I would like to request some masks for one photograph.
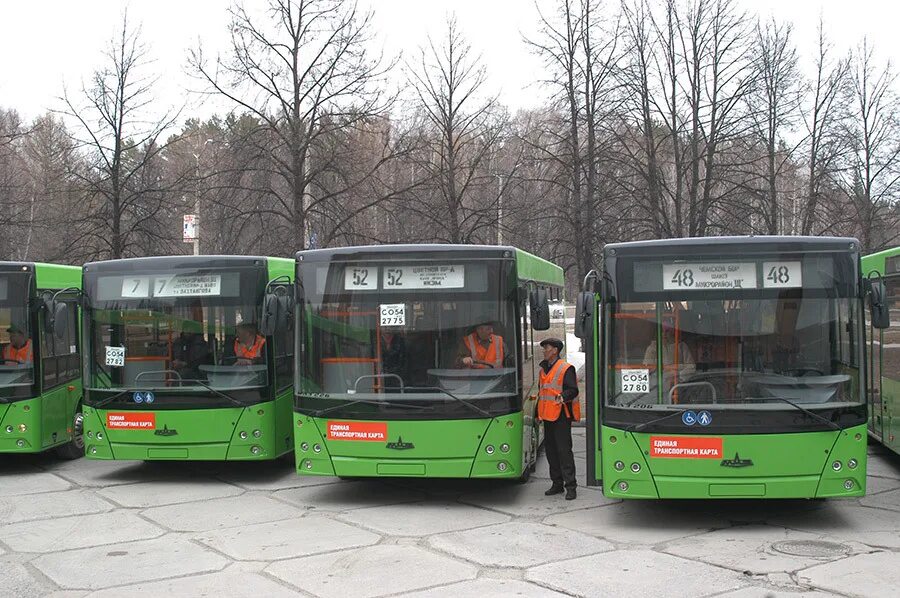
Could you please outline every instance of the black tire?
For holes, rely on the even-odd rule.
[[[67,443],[57,448],[56,453],[61,459],[72,460],[77,459],[84,456],[85,447],[84,443],[83,430],[84,426],[83,421],[84,418],[82,413],[81,404],[79,404],[73,416],[72,428],[73,430],[73,438]]]

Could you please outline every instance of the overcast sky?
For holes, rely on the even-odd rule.
[[[142,25],[143,37],[156,61],[154,67],[165,76],[157,94],[163,104],[179,104],[190,84],[185,74],[186,50],[202,39],[204,51],[210,55],[223,50],[226,43],[229,0],[132,0],[128,3],[112,0],[53,0],[42,2],[6,0],[0,4],[0,14],[5,24],[0,43],[0,107],[17,109],[26,120],[58,106],[64,83],[71,89],[79,88],[81,81],[103,62],[102,50],[119,25],[125,5],[131,21]],[[537,11],[532,0],[360,0],[361,5],[375,8],[375,25],[387,52],[412,57],[427,35],[440,36],[448,13],[455,12],[460,26],[476,51],[481,53],[492,84],[503,102],[513,110],[538,104],[542,99],[531,84],[540,75],[539,64],[521,41],[523,35],[533,35],[537,25]],[[819,12],[824,15],[827,32],[841,49],[848,49],[865,35],[874,43],[880,58],[900,59],[899,4],[885,0],[739,0],[748,10],[794,22],[797,43],[802,57],[811,58]],[[188,114],[208,114],[212,107],[189,109]],[[553,4],[548,0],[541,0],[542,7]]]

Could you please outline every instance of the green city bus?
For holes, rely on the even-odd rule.
[[[527,478],[535,465],[542,434],[535,416],[541,340],[548,337],[565,338],[564,319],[550,320],[549,300],[562,300],[563,272],[558,266],[513,247],[446,245],[393,245],[300,251],[297,255],[297,365],[295,397],[295,459],[300,475],[360,477]],[[481,334],[492,348],[475,363],[466,364],[468,338]]]
[[[872,437],[896,453],[900,453],[900,246],[867,256],[862,259],[863,274],[870,278],[883,280],[886,290],[885,300],[890,314],[890,327],[880,330],[870,327],[871,348],[869,353],[871,366],[869,372],[869,432]]]
[[[81,284],[81,267],[21,262],[0,262],[0,453],[32,453],[54,448],[62,458],[77,458],[83,454],[81,405],[82,393],[78,331],[78,300]]]
[[[765,237],[720,237],[644,241],[606,245],[602,272],[586,278],[587,290],[576,303],[576,334],[597,339],[588,343],[588,484],[601,485],[609,498],[815,498],[860,496],[865,494],[867,419],[865,376],[864,305],[868,287],[861,277],[858,241],[849,238]]]
[[[260,460],[276,458],[292,450],[291,391],[293,380],[293,333],[291,329],[294,265],[291,259],[241,256],[169,256],[102,261],[84,265],[84,303],[83,320],[85,392],[84,420],[86,455],[91,459],[182,460]]]

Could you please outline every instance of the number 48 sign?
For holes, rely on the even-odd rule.
[[[781,261],[777,262],[764,262],[763,266],[764,288],[797,288],[802,286],[802,263],[799,261]]]

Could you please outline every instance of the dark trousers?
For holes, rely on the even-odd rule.
[[[544,440],[545,450],[549,466],[550,474],[553,485],[573,488],[577,486],[575,474],[575,464],[572,446],[571,421],[563,414],[555,421],[544,421]]]

